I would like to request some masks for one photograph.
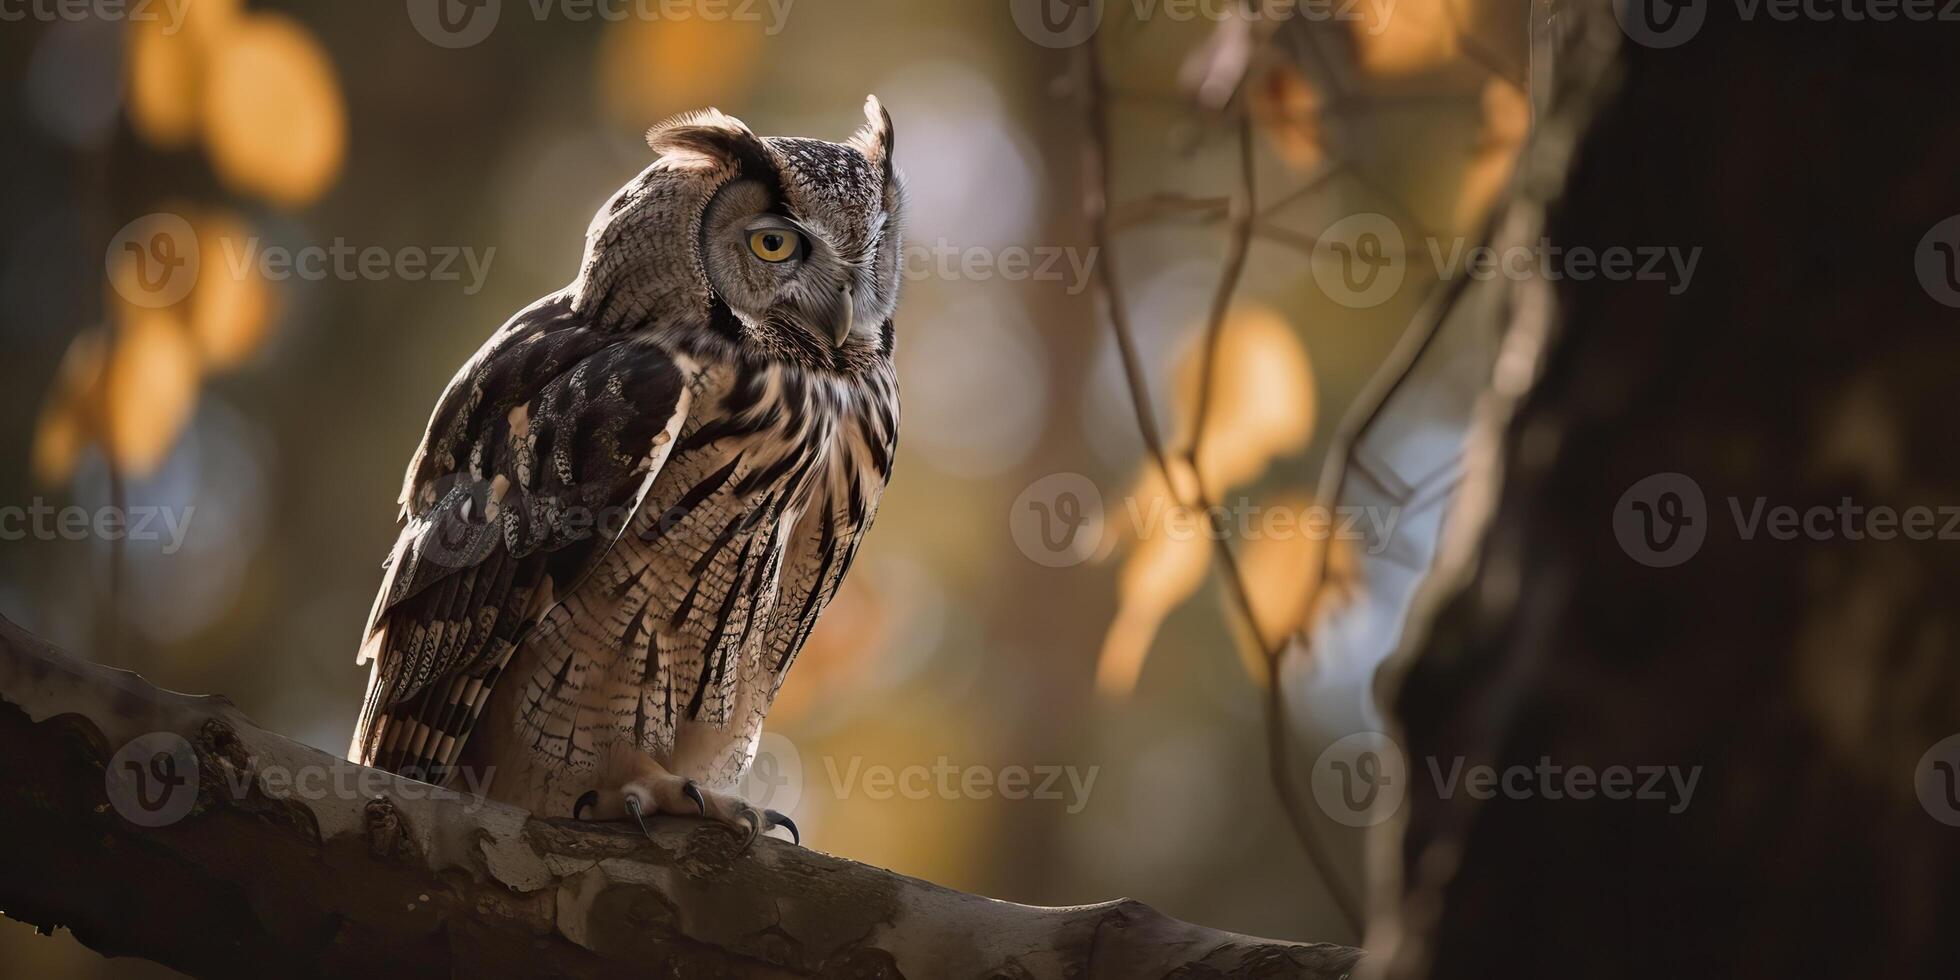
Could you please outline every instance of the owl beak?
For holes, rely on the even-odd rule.
[[[829,315],[829,338],[835,347],[841,347],[851,334],[854,320],[854,303],[848,287],[840,289],[836,302],[826,311]]]

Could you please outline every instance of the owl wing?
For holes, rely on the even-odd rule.
[[[368,765],[440,781],[446,777],[510,655],[547,607],[572,590],[598,550],[609,547],[659,472],[687,410],[686,375],[667,350],[594,327],[560,294],[542,300],[503,326],[448,384],[409,471],[402,498],[405,521],[369,620],[359,661],[374,664],[350,755]]]

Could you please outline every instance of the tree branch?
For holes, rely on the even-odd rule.
[[[1131,900],[1053,910],[994,901],[765,838],[741,856],[725,829],[685,818],[657,818],[650,838],[623,827],[552,820],[353,764],[256,727],[224,698],[159,691],[136,675],[76,660],[0,618],[0,823],[0,911],[45,930],[63,926],[100,953],[147,957],[199,976],[261,975],[271,962],[300,975],[469,975],[475,977],[617,977],[627,975],[814,977],[1343,977],[1360,956],[1357,949],[1256,939],[1186,924]]]

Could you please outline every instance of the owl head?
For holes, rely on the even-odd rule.
[[[585,262],[574,288],[575,305],[609,325],[730,344],[744,355],[793,361],[817,369],[846,370],[891,353],[891,321],[898,295],[903,191],[892,161],[893,129],[890,117],[873,95],[865,103],[866,124],[843,143],[792,137],[757,137],[743,122],[712,109],[687,114],[653,127],[646,139],[660,157],[602,207],[588,232]]]

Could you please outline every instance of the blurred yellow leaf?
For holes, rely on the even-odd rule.
[[[1278,313],[1262,305],[1241,303],[1227,315],[1213,369],[1212,400],[1199,450],[1198,463],[1206,490],[1216,496],[1259,477],[1276,457],[1301,450],[1309,441],[1314,423],[1316,394],[1308,354],[1288,323]],[[1189,419],[1195,414],[1205,341],[1199,336],[1180,361],[1175,394],[1180,418]],[[1188,440],[1189,421],[1183,425]]]
[[[37,481],[48,486],[63,484],[72,474],[81,450],[95,440],[99,421],[99,389],[108,348],[108,333],[101,329],[88,329],[77,335],[65,353],[50,388],[37,423],[32,452],[32,470]]]
[[[200,210],[180,201],[170,201],[163,210],[178,228],[159,240],[171,256],[182,254],[191,260],[171,267],[172,258],[152,254],[157,246],[112,252],[109,274],[116,309],[123,317],[145,308],[164,308],[185,326],[196,346],[205,374],[236,367],[263,344],[271,323],[276,292],[257,263],[241,262],[238,257],[251,254],[253,230],[238,214],[227,210]]]
[[[1483,107],[1487,139],[1492,143],[1513,147],[1521,143],[1528,134],[1532,119],[1531,107],[1524,91],[1514,84],[1502,78],[1493,77],[1486,84],[1483,96]]]
[[[122,470],[140,477],[152,473],[167,454],[188,420],[197,398],[199,367],[197,348],[173,311],[129,308],[115,331],[103,378],[102,399],[105,442],[111,458]]]
[[[201,69],[199,48],[190,32],[164,33],[168,23],[163,19],[145,20],[132,19],[127,54],[128,107],[133,127],[142,138],[158,146],[176,150],[188,144],[195,134],[199,104],[197,84]]]
[[[628,18],[610,23],[600,43],[597,82],[604,106],[621,122],[642,128],[668,116],[721,103],[724,107],[741,102],[752,84],[758,55],[766,36],[762,22],[736,18],[718,19],[694,17],[677,19]]]
[[[184,148],[196,134],[204,104],[203,88],[209,65],[209,55],[238,22],[238,0],[198,0],[167,17],[129,18],[129,38],[126,50],[127,103],[133,127],[143,139],[166,149]]]
[[[307,29],[281,14],[259,14],[242,17],[212,41],[203,104],[207,141],[216,170],[230,185],[287,206],[308,203],[324,191],[337,175],[344,152],[346,122],[341,93],[331,61]]]
[[[81,450],[89,441],[83,418],[73,404],[49,404],[44,406],[36,426],[31,465],[34,477],[41,485],[54,486],[63,483],[73,472]]]
[[[180,33],[191,38],[198,43],[208,45],[220,40],[240,23],[239,9],[242,0],[195,0],[185,4]]]
[[[1485,85],[1482,98],[1484,120],[1480,145],[1463,178],[1454,217],[1459,227],[1466,227],[1477,222],[1509,178],[1520,147],[1530,127],[1531,109],[1525,94],[1515,86],[1497,78],[1491,78]]]
[[[1361,67],[1370,73],[1387,76],[1406,75],[1435,67],[1455,57],[1458,51],[1456,27],[1448,4],[1455,0],[1399,0],[1389,5],[1362,4],[1359,9],[1362,16],[1352,21],[1358,48]]]
[[[1277,457],[1303,449],[1313,432],[1316,396],[1310,360],[1290,325],[1275,311],[1259,304],[1241,303],[1226,316],[1213,369],[1212,401],[1198,453],[1198,470],[1215,505],[1224,508],[1225,534],[1237,536],[1245,519],[1258,516],[1235,504],[1230,491],[1259,477]],[[1197,499],[1199,487],[1188,466],[1176,459],[1170,464],[1178,493],[1171,495],[1156,467],[1147,468],[1127,502],[1126,518],[1137,541],[1119,576],[1119,606],[1098,660],[1097,688],[1105,696],[1123,698],[1132,691],[1163,620],[1202,586],[1215,548],[1207,515],[1183,509],[1176,501]],[[1201,331],[1180,359],[1172,396],[1187,435],[1195,414],[1206,343]],[[1260,606],[1262,622],[1278,623],[1292,612],[1286,607],[1275,602],[1271,621]],[[1263,665],[1247,663],[1254,678],[1263,678]],[[1282,591],[1290,587],[1283,581],[1271,586]]]
[[[199,275],[189,299],[189,323],[207,372],[234,367],[257,349],[263,341],[271,318],[272,290],[255,262],[236,269],[226,253],[246,254],[252,230],[231,212],[219,212],[197,222],[197,238],[200,252]]]
[[[1298,70],[1288,64],[1272,69],[1259,84],[1252,87],[1253,111],[1262,124],[1260,128],[1281,157],[1296,170],[1311,170],[1320,166],[1324,159],[1320,113],[1322,105],[1320,94]]]
[[[1324,547],[1351,548],[1347,542],[1334,539],[1339,523],[1304,494],[1290,493],[1260,509],[1260,519],[1253,522],[1239,560],[1264,639],[1277,639],[1300,629],[1305,623]],[[1249,673],[1257,679],[1264,680],[1264,664],[1248,664]]]
[[[1134,689],[1149,650],[1166,616],[1201,587],[1211,560],[1212,541],[1205,532],[1202,515],[1182,510],[1166,492],[1162,480],[1153,469],[1131,502],[1132,525],[1140,540],[1125,562],[1118,581],[1119,605],[1098,659],[1096,689],[1105,696],[1120,699],[1128,696]]]

